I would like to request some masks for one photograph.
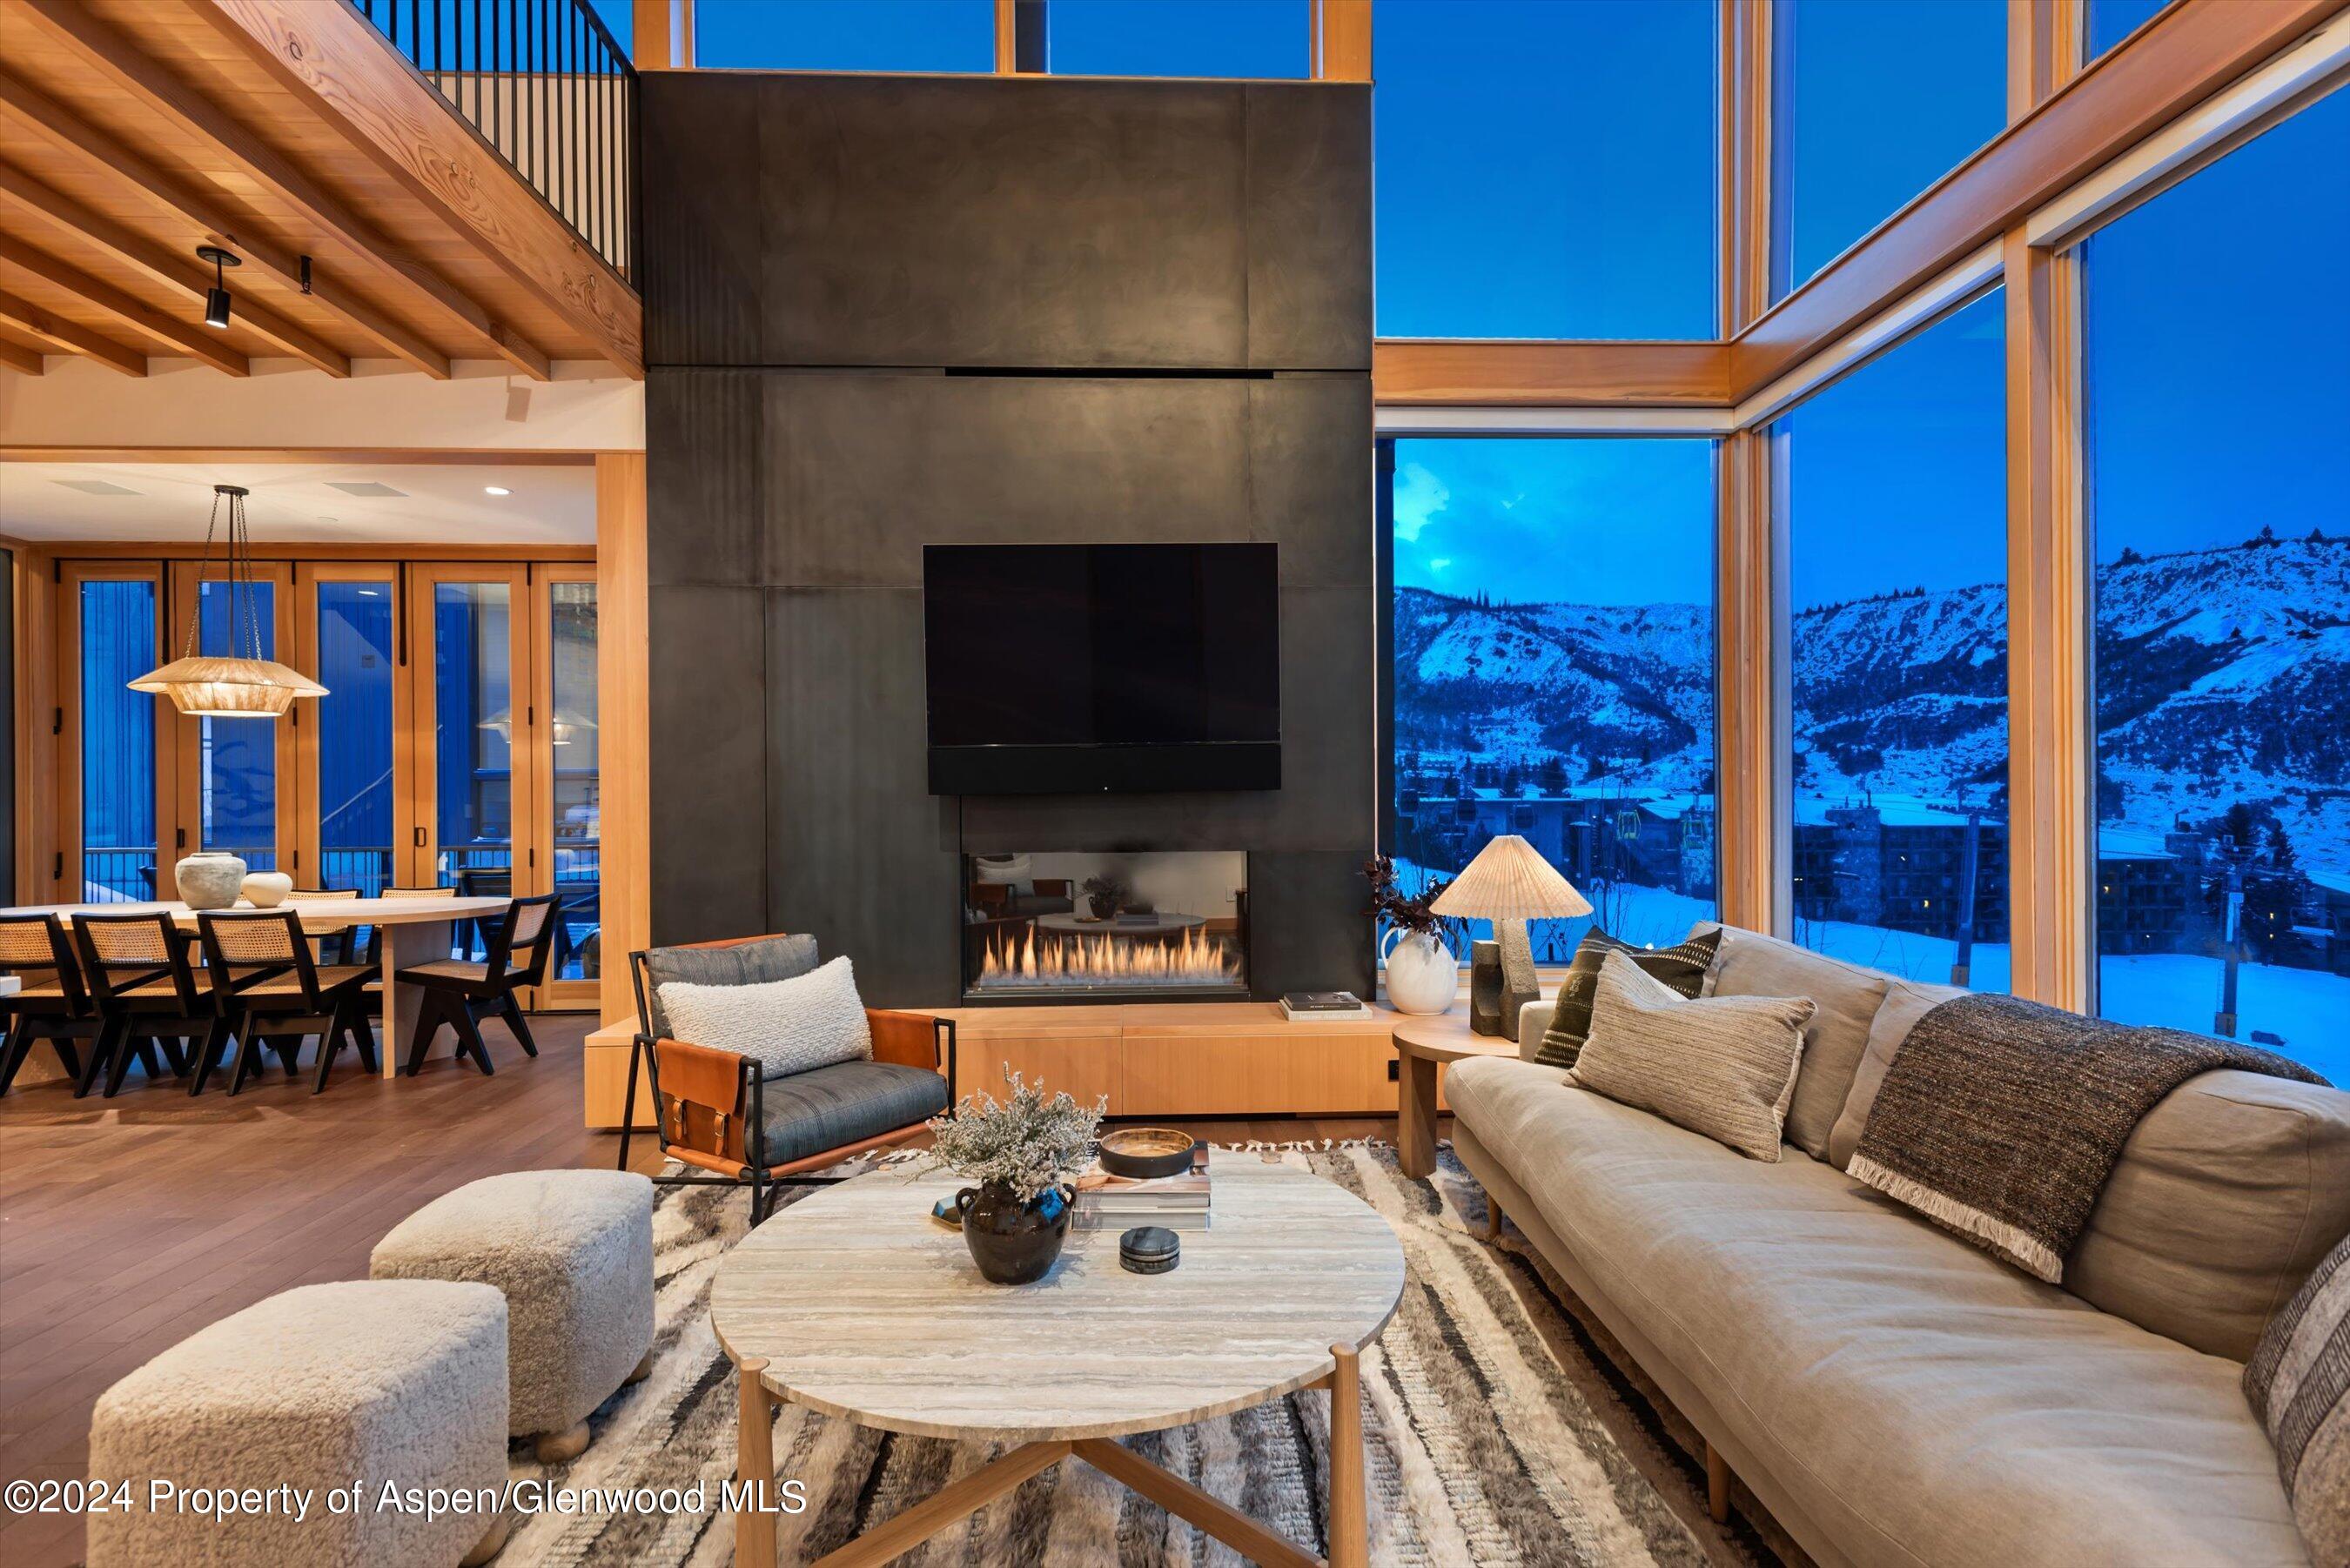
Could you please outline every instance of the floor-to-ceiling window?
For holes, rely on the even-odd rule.
[[[600,805],[597,585],[591,580],[549,582],[546,659],[550,711],[552,887],[561,898],[553,977],[558,980],[594,980],[601,974],[600,928]]]
[[[1785,414],[1772,428],[1789,541],[1794,934],[1805,945],[1913,978],[2003,991],[2008,986],[2006,502],[2002,296],[1990,294]]]
[[[1391,757],[1382,842],[1410,891],[1458,873],[1495,834],[1523,836],[1594,904],[1592,920],[1536,923],[1536,957],[1563,962],[1591,922],[1633,942],[1670,942],[1715,912],[1713,443],[1691,439],[1404,439],[1394,441],[1382,503],[1392,555]]]
[[[201,848],[236,855],[253,870],[276,869],[277,863],[277,756],[281,721],[268,717],[200,717],[192,721],[196,732],[195,777]],[[199,654],[277,660],[278,582],[265,579],[248,581],[205,580],[195,585]]]
[[[96,901],[151,899],[157,896],[157,698],[129,691],[126,684],[158,667],[160,581],[147,576],[135,579],[96,577],[71,585],[76,659],[69,670],[78,687],[78,815],[81,865],[65,892],[68,898]]]
[[[840,71],[985,73],[995,69],[993,0],[697,0],[691,10],[696,63],[699,67]]]
[[[1772,297],[1785,295],[1929,186],[2006,124],[2008,0],[1776,0],[1772,8],[1773,175]]]
[[[1385,337],[1706,338],[1714,336],[1717,5],[1710,0],[1377,0],[1374,15],[1377,331]]]
[[[317,678],[329,692],[317,702],[317,745],[316,819],[318,842],[317,886],[372,894],[400,882],[394,858],[397,841],[394,692],[397,653],[394,620],[395,586],[388,576],[318,581],[313,586]]]
[[[1308,0],[1051,0],[1045,9],[1048,69],[1055,74],[1184,78],[1304,78],[1310,74],[1311,22]]]
[[[2084,377],[2088,414],[2087,473],[2095,537],[2098,1002],[2106,1016],[2233,1035],[2282,1049],[2340,1080],[2350,1069],[2341,1020],[2350,1007],[2350,302],[2341,288],[2342,258],[2350,253],[2350,94],[2334,94],[2097,233],[2084,247]]]
[[[2168,0],[2085,0],[2086,20],[2084,58],[2092,59],[2106,53],[2169,5]]]

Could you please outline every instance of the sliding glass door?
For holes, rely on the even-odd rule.
[[[254,871],[286,869],[300,886],[307,880],[295,863],[295,734],[304,716],[298,704],[289,722],[261,718],[188,718],[164,707],[178,755],[178,791],[173,848],[182,853],[201,849],[237,855]],[[248,588],[241,584],[234,593],[222,566],[182,561],[171,565],[170,657],[185,648],[190,619],[195,622],[195,652],[214,657],[248,656],[257,646],[261,659],[284,660],[292,643],[292,566],[283,563],[258,563]]]
[[[303,565],[296,573],[297,649],[329,694],[306,708],[300,720],[299,885],[371,895],[401,882],[401,846],[410,841],[403,762],[397,740],[402,732],[396,570],[390,565]]]
[[[57,627],[59,685],[59,850],[51,867],[57,897],[71,901],[139,901],[158,897],[159,825],[173,815],[176,758],[159,740],[174,716],[167,700],[130,691],[126,683],[162,663],[164,587],[160,565],[68,563],[59,567]]]
[[[510,897],[529,888],[529,865],[517,866],[518,817],[531,804],[526,736],[531,716],[523,703],[530,650],[527,572],[520,566],[434,566],[409,569],[411,637],[417,744],[416,820],[411,828],[406,884],[454,888],[461,897]],[[457,957],[483,957],[484,934],[474,926],[458,928]]]
[[[601,818],[598,681],[598,601],[592,567],[540,567],[534,575],[534,710],[541,718],[548,763],[537,815],[537,839],[530,857],[546,873],[540,886],[559,895],[557,928],[546,998],[561,1005],[596,1005],[604,959],[601,948]]]

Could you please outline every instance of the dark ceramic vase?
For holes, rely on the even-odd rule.
[[[983,1277],[994,1283],[1014,1285],[1036,1282],[1048,1272],[1060,1253],[1069,1226],[1075,1197],[1074,1189],[1066,1185],[1048,1189],[1029,1202],[1022,1203],[1003,1183],[991,1182],[976,1189],[962,1189],[955,1199],[967,1243]]]

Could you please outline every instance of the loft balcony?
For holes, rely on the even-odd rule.
[[[458,361],[496,361],[525,378],[550,379],[556,362],[598,362],[641,378],[641,306],[634,283],[634,73],[585,5],[573,0],[0,0],[0,367],[37,376],[64,354],[143,377],[155,360],[192,359],[234,377],[289,358],[338,379],[372,359],[445,379]],[[197,247],[217,246],[237,261],[217,280],[231,295],[227,326],[204,325],[215,269]]]

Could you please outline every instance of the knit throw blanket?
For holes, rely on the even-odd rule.
[[[2268,1051],[2179,1031],[2115,1023],[2002,995],[1970,994],[1935,1006],[1916,1023],[1887,1070],[1847,1173],[2045,1282],[2061,1282],[2064,1262],[2137,1121],[2176,1086],[2208,1070],[2235,1068],[2322,1085],[2326,1081],[2299,1064]]]

